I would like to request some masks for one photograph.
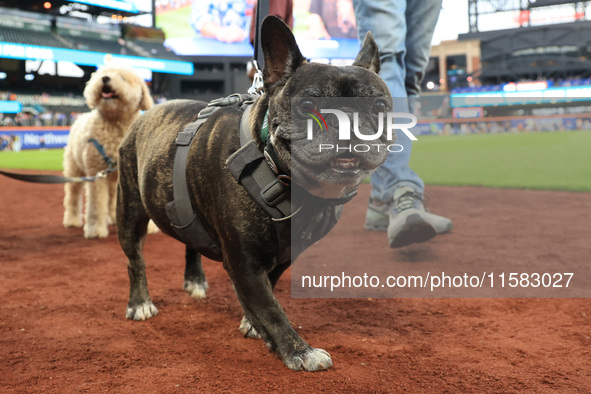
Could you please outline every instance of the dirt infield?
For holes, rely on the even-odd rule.
[[[204,262],[210,288],[207,299],[196,303],[182,289],[183,245],[161,234],[151,236],[145,245],[150,293],[161,314],[145,323],[125,320],[128,287],[126,263],[114,233],[104,240],[84,240],[80,229],[65,229],[61,226],[63,189],[59,186],[27,184],[0,177],[0,392],[250,392],[261,391],[288,392],[589,392],[591,385],[591,304],[588,299],[291,299],[289,272],[278,283],[277,296],[297,330],[312,346],[324,348],[333,356],[334,368],[321,373],[290,372],[260,341],[243,338],[237,329],[242,314],[228,278],[220,263]],[[387,248],[384,234],[363,231],[362,222],[369,189],[366,184],[344,213],[360,225],[335,228],[335,238],[346,245],[349,236],[364,240],[373,259],[390,258],[401,261],[439,261],[507,259],[539,259],[556,264],[569,259],[591,264],[591,194],[474,188],[427,187],[431,209],[454,219],[455,230],[426,244],[393,251]],[[331,247],[323,242],[314,246],[314,257]]]

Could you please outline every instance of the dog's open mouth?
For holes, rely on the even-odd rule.
[[[330,160],[330,165],[333,170],[340,173],[357,173],[360,171],[359,166],[360,166],[360,162],[359,158],[347,155],[342,155],[337,157]]]
[[[119,97],[111,88],[109,85],[103,85],[102,92],[102,98],[105,99],[114,99]]]

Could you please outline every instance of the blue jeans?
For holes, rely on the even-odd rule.
[[[421,82],[428,64],[433,33],[440,13],[442,0],[353,0],[354,8],[360,40],[364,38],[367,31],[372,32],[380,52],[381,66],[380,76],[384,79],[394,100],[396,112],[412,112],[413,99],[419,95]],[[371,198],[388,203],[392,200],[395,189],[402,186],[409,186],[422,196],[424,188],[423,180],[408,166],[412,148],[412,141],[398,129],[397,134],[397,143],[403,146],[403,152],[389,154],[386,160],[370,177],[372,187]]]

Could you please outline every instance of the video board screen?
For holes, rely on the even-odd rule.
[[[250,57],[254,54],[250,34],[256,4],[255,0],[179,0],[175,1],[165,0],[155,0],[156,26],[162,29],[166,35],[165,45],[180,56],[227,56]],[[304,56],[308,58],[354,59],[359,49],[356,25],[353,10],[352,0],[310,0],[308,1],[294,1],[293,9],[284,11],[280,17],[285,20],[293,20],[292,29]]]

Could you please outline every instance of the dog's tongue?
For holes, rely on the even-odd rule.
[[[102,97],[105,98],[110,98],[114,96],[114,92],[102,92]]]

